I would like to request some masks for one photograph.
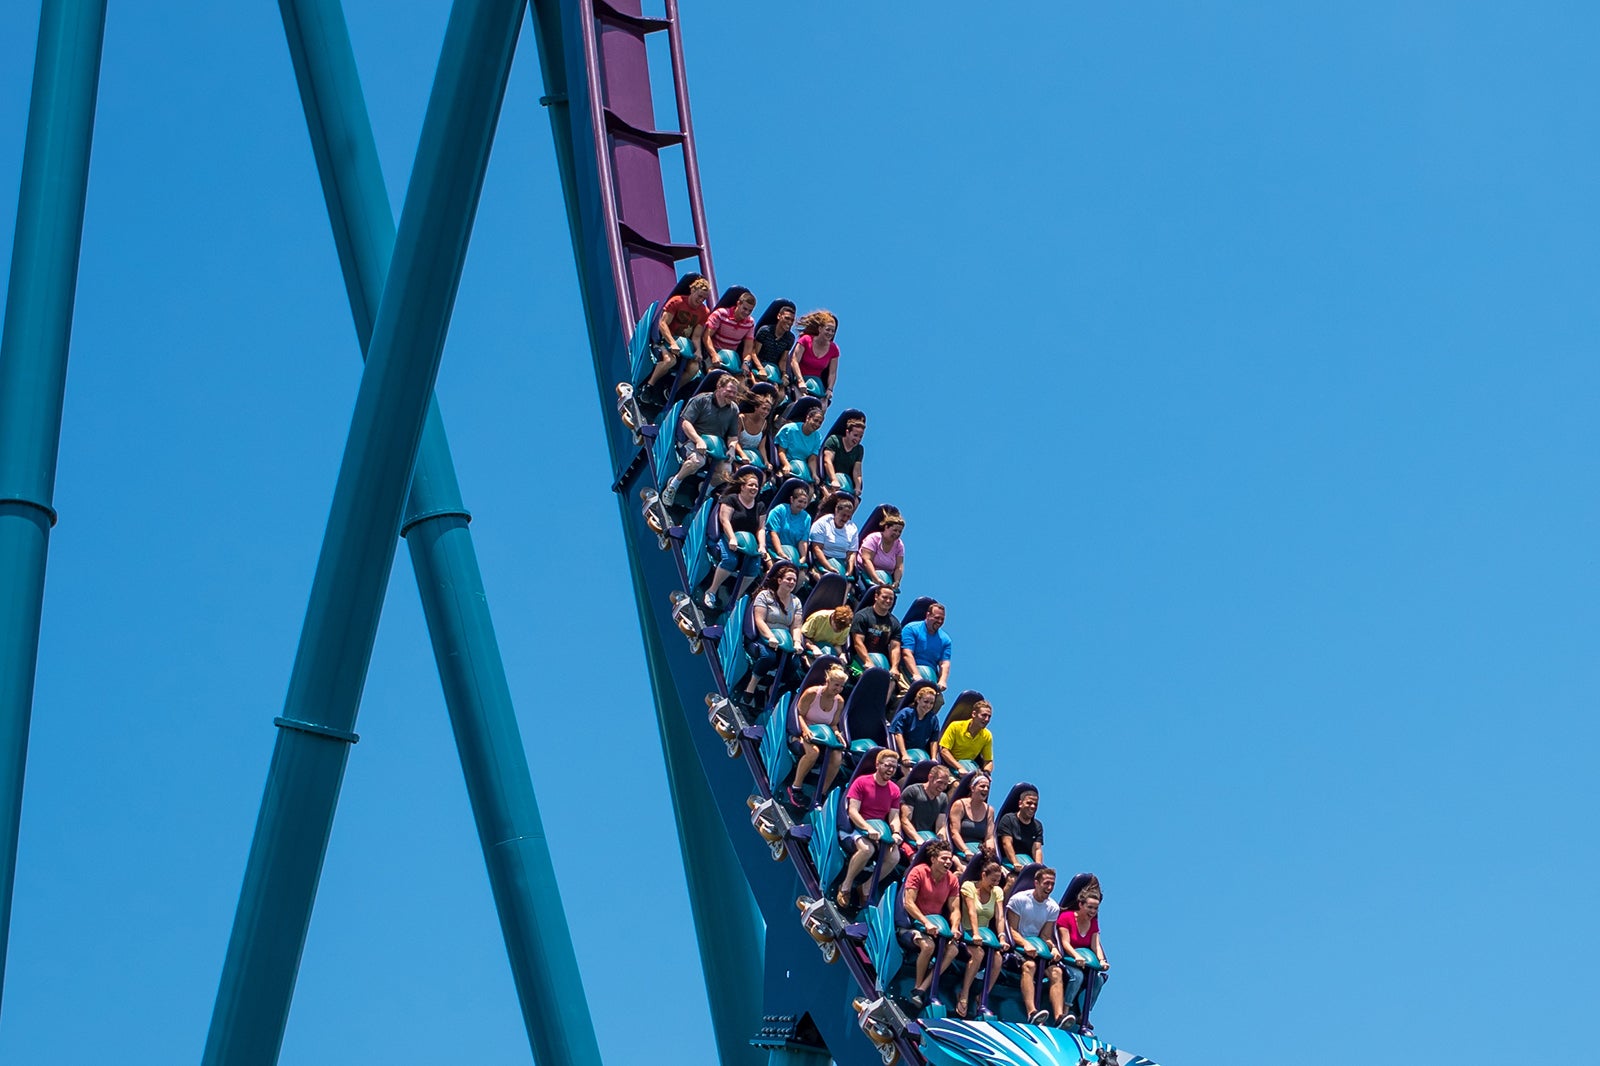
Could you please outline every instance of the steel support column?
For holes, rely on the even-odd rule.
[[[56,520],[53,496],[106,8],[106,0],[47,0],[42,4],[0,355],[0,837],[0,983],[8,941],[50,528]]]
[[[599,1066],[600,1056],[502,662],[442,420],[436,402],[429,406],[402,530],[408,544],[534,1061],[544,1066]],[[344,17],[338,0],[280,0],[280,7],[362,353],[367,349],[395,238],[392,215]]]
[[[204,1055],[207,1065],[276,1062],[350,744],[410,481],[429,405],[526,0],[459,0],[453,5],[362,379],[284,708]]]

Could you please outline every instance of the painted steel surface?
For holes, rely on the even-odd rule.
[[[207,1064],[274,1063],[277,1058],[375,634],[409,484],[433,388],[526,0],[457,0],[452,10],[370,346],[290,684],[205,1051]]]
[[[598,1066],[600,1056],[524,750],[442,419],[435,400],[429,407],[400,534],[407,540],[530,1046],[539,1066]],[[395,241],[394,223],[344,17],[337,0],[281,0],[280,7],[362,355],[366,355]]]
[[[7,948],[50,530],[56,520],[53,497],[106,9],[106,0],[47,0],[42,5],[0,353],[0,837],[0,969]]]
[[[925,1024],[921,1049],[930,1066],[1075,1066],[1085,1061],[1095,1064],[1103,1047],[1111,1050],[1118,1066],[1158,1066],[1152,1060],[1113,1048],[1095,1037],[1052,1028],[1003,1022],[981,1022],[947,1018]]]

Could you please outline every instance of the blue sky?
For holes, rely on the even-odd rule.
[[[1117,967],[1096,1019],[1114,1039],[1174,1066],[1251,1062],[1346,1063],[1357,1039],[1398,1060],[1489,1063],[1488,1025],[1559,1058],[1587,1057],[1582,1015],[1596,999],[1593,798],[1600,608],[1597,405],[1596,10],[1581,4],[1028,5],[991,16],[972,6],[684,2],[682,15],[718,277],[841,314],[842,400],[867,409],[870,482],[909,515],[907,586],[949,602],[957,681],[994,699],[1000,779],[1040,783],[1052,862],[1102,875],[1106,945]],[[355,340],[274,5],[174,3],[111,7],[74,333],[0,1050],[4,1062],[166,1064],[199,1056],[359,371]],[[608,470],[531,36],[523,34],[438,387],[606,1061],[711,1061],[711,1041]],[[284,1063],[525,1063],[528,1053],[405,553],[396,566],[284,1046]],[[346,4],[394,203],[401,200],[448,5],[422,1]],[[0,191],[14,204],[36,23],[31,3],[0,7]],[[596,852],[585,801],[644,831]],[[636,961],[612,949],[643,922],[659,951]]]

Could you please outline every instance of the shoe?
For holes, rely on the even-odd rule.
[[[1094,1029],[1091,1023],[1086,1019],[1080,1023],[1078,1029],[1079,1033],[1084,1036],[1094,1036]]]
[[[1037,1025],[1043,1025],[1049,1022],[1050,1016],[1047,1010],[1038,1009],[1028,1016],[1028,1024]]]
[[[785,798],[790,805],[797,808],[805,808],[807,805],[807,800],[803,793],[793,785],[786,787]]]
[[[1077,1022],[1077,1017],[1069,1011],[1050,1023],[1055,1027],[1059,1029],[1067,1029],[1073,1027]]]
[[[927,1000],[927,996],[924,990],[919,988],[914,990],[909,998],[909,1002],[919,1011],[925,1007]]]
[[[969,1005],[966,1001],[959,999],[953,1008],[953,1013],[957,1018],[966,1019],[968,1015]]]
[[[715,610],[717,601],[714,593],[708,592],[702,597],[701,603],[708,609]]]
[[[680,484],[677,478],[670,478],[666,485],[659,494],[659,499],[662,504],[670,506],[674,503],[676,494]]]

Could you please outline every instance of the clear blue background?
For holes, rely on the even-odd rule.
[[[871,486],[909,514],[908,589],[948,601],[957,680],[994,698],[1000,779],[1039,782],[1052,862],[1105,879],[1105,939],[1118,971],[1096,1016],[1107,1035],[1171,1065],[1350,1062],[1359,1035],[1393,1061],[1498,1062],[1486,1029],[1574,1062],[1590,1060],[1596,945],[1597,469],[1597,9],[1584,3],[1086,4],[762,5],[686,0],[682,16],[719,278],[840,312],[844,401],[868,409]],[[201,1047],[358,376],[356,346],[275,5],[174,2],[111,5],[63,437],[0,1055],[11,1063],[182,1063]],[[713,1054],[600,424],[531,34],[524,32],[438,386],[606,1061],[708,1063]],[[284,1063],[521,1063],[528,1053],[405,553],[396,567],[284,1047]],[[364,0],[346,5],[394,202],[402,197],[448,6]],[[31,2],[0,5],[0,191],[14,203],[37,19]],[[635,832],[596,863],[576,812],[597,804]],[[636,960],[609,951],[642,927],[656,950]]]

